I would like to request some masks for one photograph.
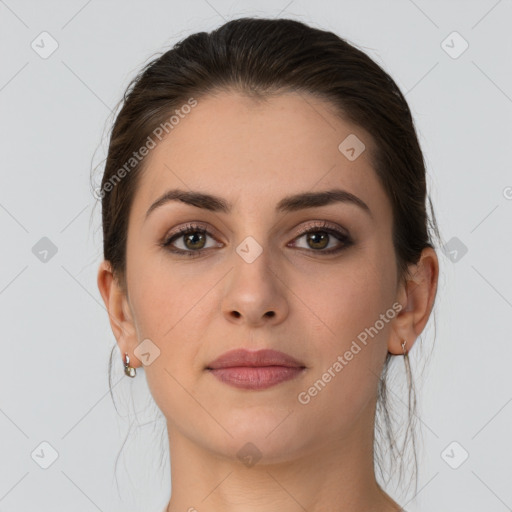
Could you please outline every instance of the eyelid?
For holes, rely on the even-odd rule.
[[[310,230],[315,228],[319,229],[326,228],[330,228],[337,232],[342,232],[339,234],[344,234],[345,236],[350,237],[349,232],[343,227],[325,220],[315,220],[306,227],[302,228],[295,236],[295,238],[304,234],[307,234]],[[207,231],[211,235],[216,234],[216,230],[207,223],[200,221],[191,221],[175,230],[168,233],[164,236],[164,240],[168,240],[174,236],[180,234],[188,229],[194,229]]]
[[[162,240],[167,241],[177,235],[183,234],[185,232],[189,230],[203,231],[207,232],[210,236],[217,233],[215,229],[208,224],[200,221],[192,221],[180,226],[176,229],[170,232],[166,233],[166,234]]]
[[[330,229],[338,233],[347,237],[350,237],[348,231],[344,228],[336,224],[323,220],[315,220],[317,221],[312,221],[313,223],[302,229],[297,236],[302,236],[300,235],[306,234],[310,231],[315,229],[319,230],[324,229]]]

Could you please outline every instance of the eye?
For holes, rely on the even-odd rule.
[[[331,254],[339,252],[349,247],[353,243],[349,235],[337,228],[331,226],[326,222],[322,221],[302,232],[295,240],[305,239],[306,246],[300,247],[294,242],[292,246],[306,249],[312,251],[319,252],[323,254]],[[335,243],[337,239],[338,244]]]
[[[213,238],[210,232],[200,225],[190,224],[181,228],[175,233],[169,236],[161,245],[161,246],[174,253],[185,255],[193,257],[198,255],[208,248],[216,246],[216,243],[208,247],[206,243],[208,237]],[[177,246],[181,244],[182,248]],[[177,242],[175,245],[175,239]]]
[[[300,233],[289,246],[304,249],[324,255],[337,253],[349,247],[353,242],[349,235],[337,228],[324,221],[319,221]],[[188,224],[166,238],[160,245],[170,252],[180,255],[191,257],[195,257],[199,256],[208,249],[214,247],[222,247],[223,244],[216,242],[207,247],[207,238],[215,239],[212,235],[204,226],[195,224]],[[301,247],[295,242],[300,239],[305,238],[306,246]]]

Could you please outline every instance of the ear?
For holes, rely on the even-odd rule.
[[[439,267],[437,255],[434,249],[427,247],[422,252],[420,259],[417,264],[410,267],[411,275],[405,283],[400,284],[397,296],[397,300],[403,307],[393,321],[391,334],[388,343],[388,352],[397,355],[404,355],[402,344],[406,339],[405,351],[409,352],[417,338],[421,333],[426,325],[432,310],[437,290]]]
[[[138,345],[135,325],[126,292],[114,275],[109,261],[105,260],[99,266],[97,278],[97,284],[109,315],[110,324],[120,350],[122,358],[124,358],[124,353],[128,353],[130,360],[130,366],[135,367],[140,367],[140,362],[133,354],[133,350]]]

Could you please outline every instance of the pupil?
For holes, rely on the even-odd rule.
[[[322,237],[324,242],[327,240],[327,233],[323,232],[320,232],[320,234],[318,233],[310,234],[309,236],[309,240],[314,242],[312,243],[315,244],[320,243],[321,248],[322,247],[325,247],[325,243],[323,244],[322,245],[321,241],[316,240],[315,242],[314,238],[318,237]]]
[[[195,233],[193,234],[189,234],[187,237],[187,245],[188,247],[188,243],[191,242],[193,246],[193,247],[191,248],[196,248],[198,247],[194,247],[194,244],[197,243],[197,239],[199,236],[199,238],[203,237],[203,235],[199,233]],[[195,241],[193,240],[196,239]]]

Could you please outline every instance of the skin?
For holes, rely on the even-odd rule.
[[[430,317],[437,287],[438,261],[434,249],[425,249],[410,281],[399,284],[391,235],[392,207],[370,163],[373,140],[366,131],[341,119],[325,101],[302,93],[286,93],[258,102],[230,90],[200,98],[197,105],[147,157],[130,212],[127,244],[126,293],[114,277],[108,261],[100,263],[98,283],[121,354],[128,353],[132,367],[144,366],[133,352],[141,341],[149,338],[161,354],[144,368],[151,394],[167,420],[172,472],[172,495],[167,511],[249,512],[342,510],[346,512],[390,512],[402,509],[377,486],[373,465],[373,430],[378,378],[388,351],[402,358],[404,338],[409,351]],[[307,368],[299,377],[260,391],[241,390],[222,383],[203,368],[222,353],[237,347],[278,349],[302,361]],[[307,405],[298,402],[298,394],[309,389],[365,329],[372,325],[397,302],[402,308]],[[339,203],[276,214],[275,205],[287,195],[344,188],[367,203],[372,215],[352,203]],[[214,212],[178,201],[167,202],[145,218],[149,206],[167,190],[176,188],[214,194],[234,204],[231,213]],[[175,239],[174,246],[191,252],[204,246],[204,252],[197,257],[179,256],[158,244],[188,222],[200,222],[211,234],[186,245],[187,236]],[[347,230],[354,243],[336,254],[322,255],[322,251],[344,245],[331,235],[326,242],[310,240],[299,231],[314,226],[314,221],[328,221],[331,227]],[[355,134],[367,148],[352,162],[337,147],[350,134]],[[247,236],[252,236],[264,251],[250,264],[235,250]],[[262,456],[254,466],[245,465],[236,453],[250,441]]]

